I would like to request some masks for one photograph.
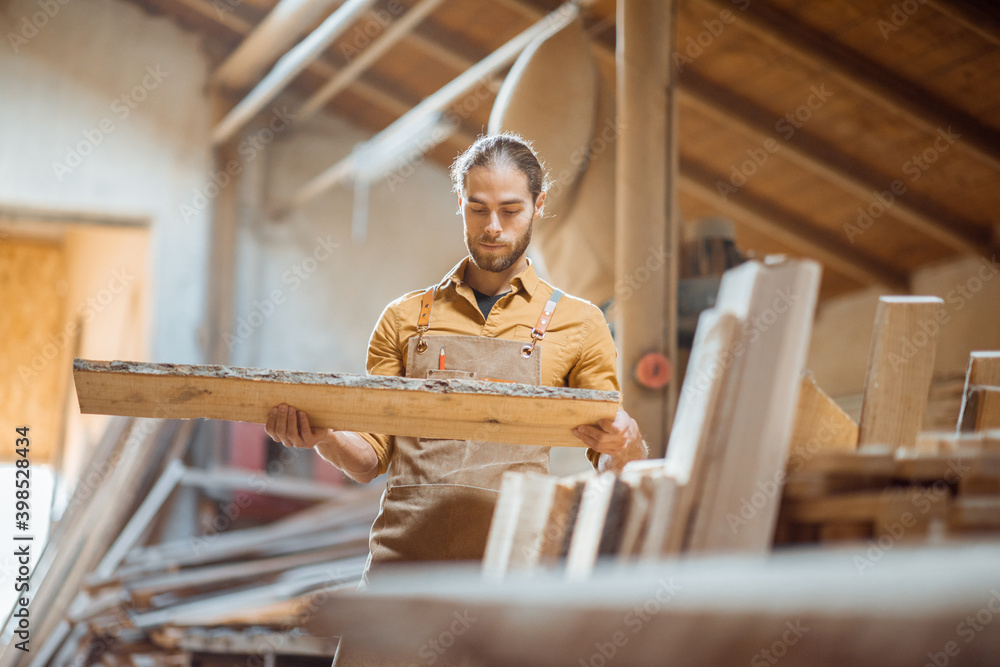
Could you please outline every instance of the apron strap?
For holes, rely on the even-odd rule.
[[[416,345],[416,351],[421,354],[427,350],[427,343],[423,339],[423,334],[429,330],[429,321],[431,309],[436,292],[436,286],[432,286],[426,290],[422,297],[421,306],[417,326],[418,337]]]
[[[547,302],[534,327],[531,333],[532,342],[522,348],[521,353],[524,358],[530,357],[537,342],[544,338],[547,328],[558,302],[564,294],[563,290],[555,289],[552,295]]]

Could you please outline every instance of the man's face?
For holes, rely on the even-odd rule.
[[[513,266],[522,257],[530,242],[533,218],[542,214],[545,194],[541,193],[536,202],[532,202],[526,173],[513,169],[502,169],[498,170],[482,167],[470,169],[466,177],[466,194],[459,201],[465,228],[465,241],[472,261],[477,267],[490,272],[501,273]]]

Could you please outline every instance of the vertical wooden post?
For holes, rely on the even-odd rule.
[[[243,169],[237,150],[239,135],[214,147],[212,170],[208,180],[216,187],[206,186],[206,196],[213,196],[210,205],[211,210],[205,321],[205,355],[207,363],[226,365],[231,363],[230,348],[225,337],[232,335],[235,319],[235,293],[237,234],[239,223],[239,195],[240,179]],[[192,464],[205,468],[212,463],[220,463],[229,445],[229,429],[227,424],[212,421],[204,431],[211,446],[195,448]],[[219,122],[233,105],[214,85],[210,92],[214,121]],[[186,491],[187,499],[202,492]]]
[[[206,299],[205,328],[206,337],[205,354],[207,363],[225,365],[230,363],[229,347],[226,343],[225,334],[231,333],[234,320],[237,231],[239,214],[238,203],[239,174],[243,171],[232,166],[240,164],[236,148],[237,138],[216,146],[213,150],[213,165],[209,180],[214,186],[206,185],[206,195],[211,196],[210,240],[208,254],[208,281]],[[231,105],[218,88],[213,88],[211,92],[214,119],[223,117]]]
[[[624,407],[638,423],[654,457],[664,455],[681,378],[675,375],[665,387],[653,390],[637,382],[634,371],[641,358],[650,353],[664,354],[672,366],[676,364],[676,289],[678,272],[679,226],[676,203],[677,164],[675,79],[669,55],[674,52],[677,0],[617,0],[617,98],[618,124],[615,235],[615,321]]]

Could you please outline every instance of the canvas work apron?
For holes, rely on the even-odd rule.
[[[501,444],[489,441],[491,426],[486,423],[471,441],[436,439],[397,436],[386,487],[370,538],[370,553],[365,572],[366,582],[373,565],[394,561],[471,560],[482,559],[503,473],[507,471],[548,473],[549,447]],[[417,332],[407,343],[406,377],[505,381],[541,385],[541,340],[562,293],[557,290],[546,304],[531,334],[531,342],[477,336],[428,334],[435,289],[431,288],[423,296]],[[439,369],[442,348],[446,369]]]

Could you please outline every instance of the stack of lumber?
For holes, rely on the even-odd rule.
[[[619,476],[609,472],[571,481],[511,474],[505,479],[483,569],[493,576],[565,565],[565,574],[574,579],[587,578],[601,558],[622,562],[710,552],[766,553],[774,545],[854,540],[879,545],[1000,536],[1000,352],[973,352],[964,385],[952,381],[950,392],[959,394],[958,432],[921,432],[932,390],[936,349],[935,322],[940,320],[943,301],[937,297],[889,296],[881,297],[875,319],[859,423],[855,423],[817,384],[802,366],[811,317],[816,275],[806,263],[748,263],[725,274],[717,306],[701,315],[665,459],[630,462]],[[564,493],[561,503],[536,503],[536,489],[579,488],[584,489],[575,496]],[[559,535],[559,550],[547,542],[541,558],[522,558],[523,553],[535,553],[537,535]],[[794,295],[787,308],[774,295]],[[781,303],[784,312],[767,314]]]
[[[777,544],[850,541],[868,541],[882,551],[898,543],[929,543],[969,537],[1000,537],[1000,429],[965,435],[923,433],[914,447],[891,448],[884,445],[865,445],[850,453],[821,453],[803,461],[787,474],[776,539]]]
[[[518,554],[533,550],[533,534],[555,532],[573,516],[570,540],[563,542],[568,576],[585,579],[600,558],[651,559],[683,552],[739,551],[761,553],[769,550],[780,500],[783,471],[796,439],[807,439],[796,431],[800,392],[809,406],[829,399],[802,378],[819,282],[819,266],[813,262],[770,258],[766,262],[752,261],[724,273],[715,308],[705,311],[700,318],[665,459],[630,463],[620,476],[609,472],[587,478],[577,503],[565,502],[548,511],[547,518],[532,513],[530,534],[517,529],[518,518],[537,509],[532,494],[540,485],[559,489],[568,480],[542,481],[512,473],[504,480],[483,569],[494,576],[516,569],[531,570],[564,554],[546,552],[543,561],[519,559]],[[755,498],[751,517],[741,517],[741,508]]]
[[[0,661],[3,667],[22,665],[168,665],[213,664],[212,654],[244,654],[266,662],[278,655],[322,656],[327,665],[337,650],[337,638],[308,636],[297,628],[333,590],[357,587],[367,555],[369,526],[377,510],[379,489],[332,485],[232,469],[196,469],[181,463],[201,422],[126,418],[113,420],[29,578],[31,622],[29,654],[15,648],[9,640],[14,624],[9,617],[5,629],[5,650]],[[158,529],[180,505],[170,502],[178,487],[234,491],[231,502],[216,507],[208,524],[198,527],[197,517],[188,517],[191,535],[150,544]],[[304,509],[272,523],[254,525],[241,516],[252,495],[303,500]]]
[[[931,543],[947,539],[1000,538],[1000,410],[992,397],[1000,394],[1000,351],[971,353],[956,432],[925,432],[913,435],[927,394],[924,378],[917,386],[894,386],[870,373],[862,419],[878,410],[896,415],[896,427],[888,426],[876,437],[861,429],[870,442],[861,442],[856,451],[836,452],[824,451],[790,462],[776,538],[778,544],[859,540],[868,543],[876,556],[897,543]],[[910,347],[909,364],[926,366],[933,363],[933,343],[917,353]],[[895,340],[913,340],[913,331],[909,334],[892,333]]]

